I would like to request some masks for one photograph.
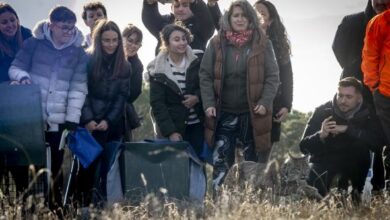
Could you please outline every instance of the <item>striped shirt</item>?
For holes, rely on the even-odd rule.
[[[173,74],[176,80],[179,87],[183,94],[186,94],[186,71],[188,67],[186,64],[188,59],[184,58],[183,58],[182,62],[178,65],[177,65],[171,60],[169,56],[167,61],[168,61],[172,70],[172,74]],[[190,125],[193,124],[199,123],[200,121],[193,107],[189,111],[188,120],[187,118],[186,124]]]

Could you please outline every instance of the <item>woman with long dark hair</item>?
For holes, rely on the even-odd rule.
[[[88,74],[88,94],[82,112],[81,119],[81,123],[88,129],[103,148],[103,152],[99,158],[88,168],[85,180],[81,182],[84,187],[82,192],[91,190],[93,184],[104,198],[107,192],[106,185],[107,168],[110,158],[108,158],[112,149],[108,149],[112,145],[108,145],[109,142],[118,141],[122,140],[124,124],[122,120],[123,118],[123,112],[126,100],[128,96],[130,83],[129,78],[131,74],[130,64],[126,61],[121,33],[117,25],[112,21],[103,19],[98,21],[92,35],[92,44],[88,50],[90,56],[90,60],[87,68]]]
[[[271,137],[272,143],[279,141],[281,133],[281,124],[286,118],[292,107],[293,93],[293,73],[290,59],[291,53],[290,42],[288,38],[287,33],[276,8],[272,3],[266,0],[259,0],[253,5],[261,17],[260,21],[262,29],[263,29],[272,43],[279,68],[279,76],[281,84],[280,85],[273,104],[273,117]]]

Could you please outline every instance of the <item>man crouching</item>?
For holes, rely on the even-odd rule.
[[[339,190],[347,190],[350,181],[353,189],[352,194],[352,198],[354,202],[360,202],[362,192],[370,165],[370,150],[376,152],[380,152],[377,146],[380,146],[383,139],[381,128],[377,117],[372,109],[364,105],[362,95],[362,85],[360,81],[353,77],[348,77],[341,80],[338,85],[338,91],[333,100],[326,103],[316,108],[306,127],[303,138],[300,144],[301,151],[305,154],[309,154],[312,165],[312,169],[308,178],[308,183],[318,189],[320,194],[324,197],[328,192],[330,187],[335,178],[338,177],[336,181]]]

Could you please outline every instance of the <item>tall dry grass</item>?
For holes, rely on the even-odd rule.
[[[257,191],[248,187],[243,189],[222,190],[215,200],[208,194],[203,204],[199,205],[189,202],[177,201],[167,198],[157,197],[151,194],[146,196],[144,200],[138,205],[118,204],[103,209],[99,209],[92,207],[75,209],[70,205],[67,210],[60,210],[55,213],[46,207],[43,200],[31,195],[24,202],[15,204],[10,203],[6,195],[2,195],[0,202],[0,219],[59,219],[58,215],[62,216],[66,219],[182,219],[235,219],[322,219],[390,219],[389,195],[386,193],[380,196],[374,196],[369,202],[363,203],[359,206],[353,205],[349,197],[345,198],[333,192],[323,200],[319,202],[304,200],[297,200],[292,197],[278,197],[270,191]]]

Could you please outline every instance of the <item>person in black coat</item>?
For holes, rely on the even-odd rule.
[[[291,54],[290,43],[287,37],[287,33],[276,8],[272,3],[266,0],[259,0],[255,2],[254,7],[261,16],[261,26],[271,41],[273,46],[279,69],[280,85],[273,103],[273,119],[271,135],[271,142],[273,143],[280,140],[281,130],[281,124],[287,117],[289,112],[291,111],[293,98],[293,75],[290,57]]]
[[[142,91],[142,77],[144,68],[142,63],[137,54],[138,51],[142,45],[143,36],[142,32],[139,28],[132,24],[128,24],[121,34],[124,40],[125,52],[127,59],[127,61],[131,64],[132,70],[130,81],[130,94],[126,102],[125,109],[125,137],[126,141],[132,141],[132,130],[140,126],[140,121],[141,119],[138,115],[134,106],[133,102],[138,98]]]
[[[363,80],[363,74],[361,68],[362,56],[366,27],[369,20],[377,14],[382,12],[386,9],[385,4],[378,0],[369,0],[364,11],[357,13],[345,16],[339,26],[336,32],[332,46],[332,48],[338,62],[342,68],[341,79],[350,76],[354,77],[361,81]],[[385,168],[386,170],[386,175],[390,176],[390,168],[388,165],[384,167],[382,155],[382,148],[378,148],[378,152],[375,152],[374,163],[374,175],[372,179],[373,190],[376,191],[383,189],[385,185]],[[365,85],[363,85],[363,99],[365,103],[373,106],[373,98],[369,88]],[[387,153],[388,149],[385,149],[384,156],[390,153]]]
[[[375,151],[381,143],[383,136],[377,116],[373,110],[363,102],[362,93],[362,83],[355,78],[351,77],[343,78],[339,83],[338,91],[333,100],[326,103],[316,108],[306,127],[303,137],[300,143],[300,149],[305,154],[309,154],[312,168],[307,182],[318,189],[320,194],[324,196],[328,193],[332,182],[337,175],[343,180],[338,182],[338,189],[347,191],[348,187],[348,181],[351,181],[353,189],[352,197],[354,201],[359,202],[369,168],[370,168],[370,150]]]
[[[4,3],[0,3],[0,83],[9,81],[10,79],[8,73],[11,64],[14,59],[17,52],[22,46],[23,41],[32,36],[31,31],[28,29],[21,26],[18,16],[15,10],[8,4]],[[17,192],[23,192],[27,188],[28,184],[28,166],[13,166],[6,168],[11,171],[11,172],[15,182]],[[5,160],[0,156],[0,179],[2,179],[3,174],[5,174],[3,162]]]
[[[189,142],[199,157],[203,148],[204,134],[204,128],[203,124],[204,116],[201,99],[199,81],[199,73],[200,63],[203,53],[198,50],[193,50],[188,45],[191,40],[191,35],[188,29],[183,26],[176,24],[171,24],[164,27],[161,33],[162,47],[160,52],[154,60],[148,65],[147,70],[149,76],[150,88],[150,103],[154,119],[157,126],[157,137],[162,138],[166,138],[172,141],[179,141],[184,140]]]
[[[121,120],[123,117],[123,110],[129,94],[129,90],[131,70],[130,64],[126,61],[124,51],[122,38],[120,30],[114,22],[104,19],[100,19],[96,25],[92,34],[93,44],[88,50],[91,56],[87,69],[88,73],[88,93],[82,110],[81,123],[91,132],[93,136],[103,148],[103,153],[81,175],[79,188],[81,192],[86,194],[84,198],[85,205],[88,205],[91,200],[91,195],[90,190],[94,188],[105,198],[106,193],[106,177],[108,170],[103,169],[108,167],[109,155],[104,151],[109,151],[107,143],[114,141],[120,141],[123,135],[124,126]]]
[[[361,68],[362,56],[362,52],[364,41],[366,26],[369,20],[376,15],[376,13],[372,6],[371,0],[369,0],[366,7],[364,11],[357,13],[345,16],[339,26],[336,32],[332,46],[332,48],[338,62],[342,68],[341,79],[350,76],[352,76],[362,81],[363,75]],[[372,104],[372,95],[367,86],[363,85],[364,86],[363,95],[364,101]]]
[[[159,33],[167,24],[171,24],[177,21],[181,21],[190,31],[194,38],[190,45],[192,49],[199,49],[204,51],[209,38],[213,35],[215,29],[214,26],[214,21],[205,3],[201,0],[173,0],[171,8],[172,10],[172,14],[162,15],[159,13],[157,0],[144,0],[142,12],[142,20],[145,26],[154,37],[158,40],[158,44],[156,48],[156,56],[161,44]]]

